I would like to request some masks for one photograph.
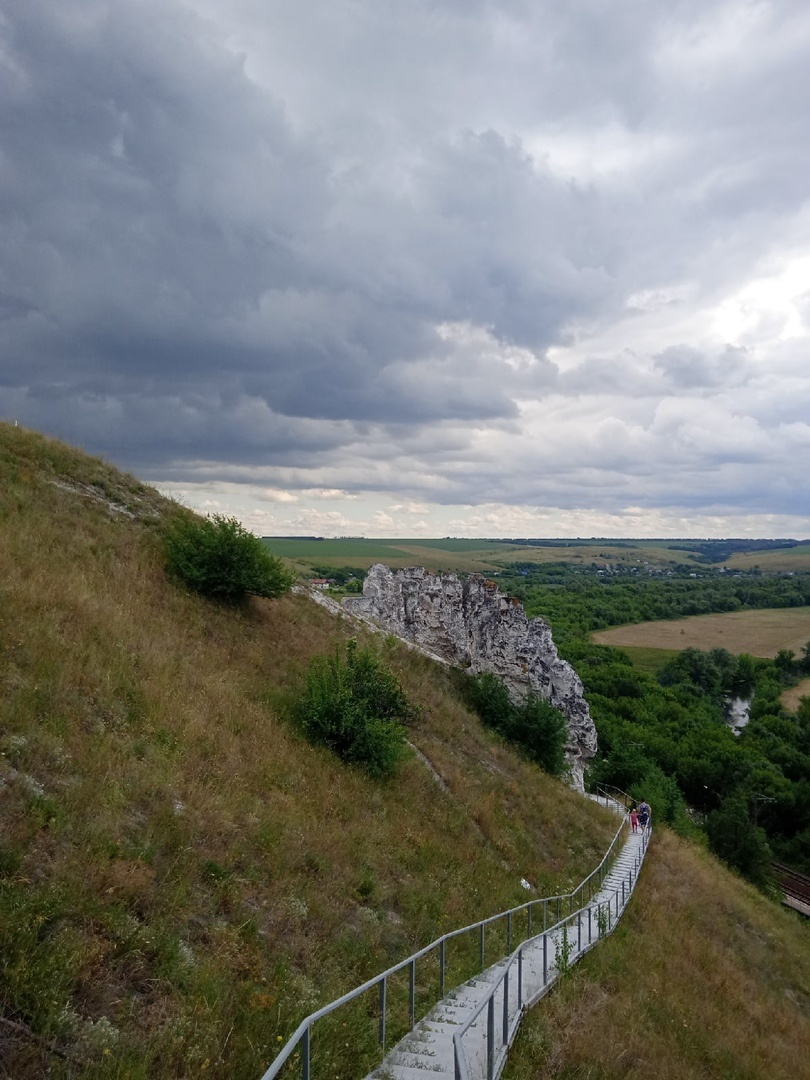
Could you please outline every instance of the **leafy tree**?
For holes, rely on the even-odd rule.
[[[567,723],[564,714],[536,695],[530,693],[522,703],[513,703],[504,682],[492,673],[481,673],[467,678],[464,686],[466,698],[483,722],[520,747],[524,754],[552,775],[561,775],[565,769],[565,744],[567,736]]]
[[[737,697],[746,697],[750,695],[756,681],[756,662],[753,656],[746,654],[737,655],[736,671],[730,681],[729,686],[730,693]]]
[[[395,674],[383,665],[371,649],[358,647],[355,638],[347,643],[345,655],[338,646],[333,656],[317,656],[311,661],[304,691],[293,711],[303,731],[311,741],[327,746],[343,760],[362,768],[372,776],[383,777],[393,775],[406,752],[405,725],[417,715],[417,711],[408,701]]]
[[[204,519],[192,514],[182,514],[175,519],[165,533],[164,544],[168,572],[171,577],[208,598],[231,604],[241,603],[249,594],[275,599],[291,588],[293,577],[280,560],[270,554],[260,540],[248,531],[235,519],[217,515]]]
[[[764,830],[752,823],[749,811],[749,800],[743,791],[739,791],[724,800],[718,808],[709,815],[707,822],[707,833],[711,849],[730,866],[736,869],[755,884],[766,887],[771,881],[770,863],[771,853]]]
[[[782,677],[786,679],[795,674],[798,667],[794,651],[789,649],[780,649],[774,658],[774,662]]]
[[[566,770],[565,745],[567,737],[567,720],[560,711],[538,696],[530,694],[522,704],[515,708],[506,736],[521,747],[528,757],[551,775],[559,776]]]
[[[468,704],[472,707],[485,725],[501,732],[508,723],[513,706],[506,687],[502,680],[491,673],[486,672],[467,677],[462,684]]]

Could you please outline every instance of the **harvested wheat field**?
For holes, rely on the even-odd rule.
[[[810,697],[810,677],[802,680],[796,685],[785,690],[780,697],[781,702],[786,709],[791,712],[796,712],[803,697]]]
[[[722,647],[735,654],[747,653],[754,656],[774,658],[780,649],[793,650],[798,656],[810,637],[810,607],[756,610],[694,616],[675,620],[665,620],[615,627],[592,634],[592,641],[616,647],[640,647],[674,649],[697,648],[703,650]]]

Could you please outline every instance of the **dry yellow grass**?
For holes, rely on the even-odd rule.
[[[771,903],[723,869],[714,858],[658,829],[633,900],[617,932],[591,952],[526,1019],[503,1080],[546,1078],[617,1080],[797,1080],[810,1072],[810,924]]]
[[[670,649],[698,648],[704,650],[721,647],[735,654],[746,653],[755,656],[773,658],[780,649],[789,649],[799,655],[810,637],[810,607],[757,610],[695,616],[676,620],[664,620],[617,627],[593,633],[592,638],[595,642],[617,647],[630,646]]]
[[[730,569],[749,570],[756,566],[771,573],[810,570],[810,543],[802,543],[794,547],[768,551],[750,552],[733,554],[725,563]]]
[[[780,695],[780,699],[784,707],[791,713],[795,713],[803,697],[810,697],[810,678],[805,678],[799,682],[796,686],[788,688]]]
[[[331,649],[350,629],[302,597],[253,602],[244,611],[219,608],[168,585],[162,568],[158,529],[174,508],[147,487],[61,445],[0,424],[0,776],[0,1020],[18,1026],[0,1030],[1,1071],[16,1079],[155,1080],[201,1075],[231,1080],[256,1080],[283,1039],[306,1013],[448,929],[522,901],[521,876],[548,892],[567,889],[597,863],[616,824],[610,816],[528,764],[493,737],[462,707],[446,673],[410,651],[381,646],[423,714],[410,737],[442,777],[443,788],[415,757],[392,784],[373,782],[302,739],[284,717],[311,655]],[[367,1002],[330,1035],[316,1040],[317,1077],[352,1078],[375,1053],[374,1004]],[[687,906],[674,907],[669,930],[673,951],[694,924],[711,939],[716,930]],[[732,967],[743,972],[751,1001],[767,998],[772,981],[764,968]],[[729,905],[750,892],[729,877],[722,886]],[[435,986],[435,972],[419,975],[420,1003]],[[650,1072],[665,1049],[655,1044],[647,1058]],[[755,898],[767,941],[766,901]],[[705,862],[707,891],[719,870]]]
[[[522,760],[490,734],[463,708],[446,673],[406,649],[386,646],[386,657],[424,713],[409,735],[441,776],[443,788],[415,756],[392,783],[377,783],[303,740],[284,717],[312,654],[331,650],[350,628],[301,596],[251,603],[244,611],[218,607],[169,585],[162,569],[159,524],[176,510],[138,482],[55,443],[0,424],[0,772],[4,781],[0,844],[0,1017],[30,1033],[15,1040],[9,1067],[14,1078],[119,1076],[128,1080],[198,1074],[247,1080],[261,1074],[282,1038],[310,1011],[453,927],[524,901],[523,876],[551,893],[578,881],[598,862],[616,823],[608,815]],[[329,1076],[353,1076],[359,1055],[375,1048],[373,1016],[353,1020],[353,1053],[334,1062]],[[42,1051],[43,1038],[70,1056],[64,1060]],[[101,1044],[102,1019],[116,1034]]]

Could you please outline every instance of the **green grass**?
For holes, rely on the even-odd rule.
[[[616,565],[667,568],[680,564],[700,563],[697,553],[678,549],[679,540],[594,540],[572,539],[549,540],[541,546],[472,538],[399,538],[393,539],[363,538],[302,538],[264,537],[264,542],[273,554],[289,559],[302,570],[329,563],[365,569],[379,560],[395,569],[417,564],[433,570],[489,573],[516,562],[537,563],[563,562],[575,566],[601,562]],[[769,572],[810,569],[810,543],[786,549],[753,551],[730,556],[725,564],[731,568],[748,569],[758,566]]]
[[[230,610],[170,584],[163,566],[161,532],[180,510],[150,489],[79,452],[0,424],[0,777],[4,781],[0,844],[0,1019],[5,1068],[18,1080],[40,1077],[258,1077],[304,1015],[450,929],[524,901],[523,876],[543,891],[561,891],[596,865],[612,831],[611,819],[514,754],[467,712],[446,672],[403,647],[371,640],[421,713],[407,734],[442,778],[443,787],[413,754],[393,781],[375,781],[302,738],[289,718],[312,656],[332,652],[348,628],[302,596],[251,602]],[[343,1054],[342,1021],[318,1034],[317,1054],[335,1057],[333,1076],[356,1076],[359,1057]],[[376,1055],[373,1008],[346,1021],[371,1066]]]
[[[272,554],[289,558],[310,561],[339,560],[358,556],[365,559],[376,560],[390,556],[401,557],[407,553],[398,549],[395,543],[387,543],[377,540],[351,539],[330,539],[318,540],[273,538],[263,537],[263,541]]]
[[[349,629],[303,596],[251,600],[244,608],[224,609],[169,583],[164,568],[160,535],[179,509],[137,481],[65,445],[0,424],[0,1051],[3,1071],[17,1080],[165,1079],[196,1076],[256,1080],[303,1016],[449,930],[524,901],[523,876],[543,895],[566,891],[597,864],[614,830],[613,818],[516,755],[464,708],[448,672],[390,640],[370,639],[420,712],[408,738],[430,762],[442,785],[414,754],[393,780],[378,782],[303,739],[288,717],[312,656],[333,651]],[[333,1079],[361,1075],[376,1061],[375,1005],[371,999],[317,1031],[314,1053]],[[780,911],[728,878],[736,923],[754,919],[758,939],[779,955],[787,939]],[[776,977],[765,964],[752,968],[732,934],[725,978],[759,1008]],[[797,977],[782,986],[779,1060],[801,1053],[806,1008]],[[674,944],[655,960],[665,974],[696,925],[709,945],[723,923],[676,905],[670,919]],[[679,1051],[678,1040],[664,1026],[647,1056],[646,1075]],[[640,979],[630,942],[612,960],[616,979]],[[726,880],[714,860],[705,860],[706,889]],[[430,971],[419,974],[420,1002],[429,1002]],[[757,1059],[744,1076],[771,1077]],[[451,961],[460,979],[464,954]]]
[[[663,666],[678,655],[679,650],[672,649],[632,646],[623,646],[622,650],[629,658],[636,669],[651,675],[656,676]]]
[[[710,856],[678,839],[666,829],[657,829],[633,898],[616,932],[583,958],[525,1018],[503,1080],[534,1080],[539,1076],[564,1080],[647,1080],[652,1075],[659,1080],[791,1080],[806,1075],[810,1052],[810,925],[785,909],[781,910],[715,863]]]

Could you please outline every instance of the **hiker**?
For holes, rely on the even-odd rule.
[[[639,817],[638,810],[634,807],[630,810],[629,814],[632,832],[637,834],[639,822]]]
[[[651,819],[651,809],[649,805],[646,801],[642,801],[638,807],[638,819],[643,831],[646,829]]]

